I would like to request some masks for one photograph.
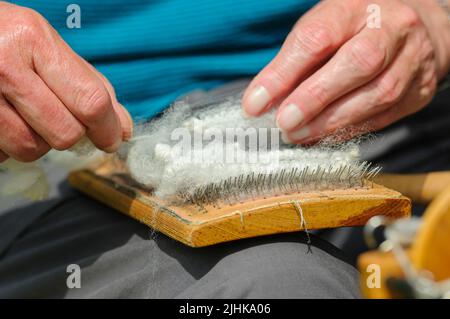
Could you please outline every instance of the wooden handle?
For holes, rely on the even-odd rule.
[[[444,188],[428,207],[423,216],[421,226],[412,244],[407,253],[414,268],[421,271],[425,270],[433,275],[433,279],[438,282],[450,279],[450,251],[447,246],[450,241],[450,185]],[[365,298],[393,298],[397,296],[388,288],[387,281],[390,277],[400,279],[405,277],[403,270],[392,251],[388,252],[377,250],[362,253],[358,258],[358,266],[361,276],[361,289]],[[449,177],[449,173],[445,172],[438,173],[430,173],[430,176],[423,175],[426,181],[425,185],[429,182],[435,182],[431,188],[425,190],[426,197],[424,199],[432,196],[431,191],[435,192],[439,191],[436,184],[443,184]],[[381,278],[379,287],[373,287],[368,285],[373,273],[372,265],[377,265],[380,267],[379,274]],[[397,175],[397,182],[401,181],[402,186],[406,188],[405,181],[413,181],[414,184],[416,176],[409,176]],[[395,175],[388,175],[389,181],[394,179]],[[408,185],[412,188],[415,185]]]
[[[447,248],[450,241],[450,185],[448,185],[432,202],[427,208],[422,219],[422,224],[411,248],[412,255],[411,257],[414,264],[418,269],[425,269],[433,273],[434,279],[438,281],[450,279],[450,250]]]
[[[430,202],[444,189],[450,184],[450,171],[444,171],[440,172],[433,172],[421,174],[379,174],[374,180],[374,182],[395,190],[412,199],[413,202],[426,204]]]

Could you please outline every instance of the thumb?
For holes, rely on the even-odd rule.
[[[122,141],[126,141],[130,140],[133,134],[133,130],[134,126],[131,115],[130,114],[124,106],[117,101],[114,96],[113,106],[115,111],[119,118],[121,124],[122,130]]]
[[[112,85],[106,77],[93,66],[91,64],[84,60],[90,69],[98,75],[98,76],[103,82],[110,95],[112,102],[114,110],[118,117],[122,128],[122,140],[127,141],[131,138],[133,134],[133,130],[134,126],[132,118],[130,114],[124,106],[118,102],[114,89]]]

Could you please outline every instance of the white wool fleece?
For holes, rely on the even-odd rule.
[[[280,142],[272,144],[260,139],[257,149],[248,147],[248,141],[239,140],[236,136],[228,136],[230,129],[273,129],[266,135],[279,140],[279,132],[276,127],[274,110],[256,118],[246,118],[243,114],[239,97],[231,97],[227,101],[202,107],[194,107],[186,102],[175,103],[162,117],[138,128],[133,144],[128,152],[126,161],[132,177],[142,184],[153,189],[156,195],[165,198],[187,193],[191,194],[200,188],[213,184],[217,185],[226,180],[250,174],[275,174],[284,171],[305,172],[301,182],[307,182],[309,173],[310,180],[319,178],[324,181],[335,178],[338,171],[341,180],[349,179],[368,169],[360,163],[358,144],[354,141],[338,145],[320,145],[312,147],[291,146]],[[201,146],[196,146],[190,142],[186,144],[172,138],[175,134],[178,138],[180,129],[184,133],[188,132],[190,137],[200,134]],[[257,161],[231,161],[225,157],[230,154],[239,159],[257,158]],[[210,131],[224,134],[218,139],[210,139],[204,136]],[[274,147],[267,147],[268,143]]]

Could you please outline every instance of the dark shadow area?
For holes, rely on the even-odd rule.
[[[12,210],[0,216],[0,226],[11,225],[11,232],[9,236],[2,235],[2,249],[0,257],[0,297],[64,297],[67,288],[65,282],[67,277],[66,266],[72,263],[78,264],[83,268],[92,263],[106,252],[125,245],[132,236],[137,236],[143,240],[149,237],[147,227],[75,191],[73,191],[61,198],[32,204],[18,209]],[[41,281],[46,284],[34,284]]]
[[[306,259],[309,255],[321,250],[336,258],[349,264],[351,260],[340,250],[331,244],[310,233],[311,240],[311,244],[308,248],[306,233],[302,232],[296,232],[294,233],[289,233],[264,236],[229,242],[207,247],[197,248],[188,247],[173,240],[169,240],[155,241],[159,248],[168,255],[176,259],[194,278],[199,279],[209,272],[215,265],[225,257],[250,248],[260,245],[266,245],[274,243],[294,243],[298,244],[298,254],[305,255]]]

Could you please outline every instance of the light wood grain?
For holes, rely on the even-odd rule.
[[[411,258],[414,265],[418,269],[430,271],[433,275],[436,281],[440,281],[450,279],[450,250],[449,246],[450,240],[450,186],[447,186],[427,208],[422,219],[422,225],[411,248]]]
[[[450,171],[441,171],[439,172],[435,172],[416,174],[380,174],[373,180],[377,183],[389,188],[394,189],[400,192],[411,199],[415,203],[429,204],[447,185],[450,185]]]
[[[193,205],[174,206],[155,197],[147,190],[127,179],[127,174],[116,166],[112,168],[109,164],[101,166],[94,170],[84,170],[73,172],[69,177],[70,184],[90,196],[189,246],[201,247],[244,238],[303,230],[300,215],[294,204],[295,200],[300,206],[308,229],[316,229],[364,225],[369,218],[375,215],[383,215],[395,218],[410,216],[411,201],[397,192],[375,184],[355,189],[340,189],[316,192],[285,194],[268,198],[256,198],[240,203],[228,204],[219,202],[219,207],[206,206],[204,211]]]

